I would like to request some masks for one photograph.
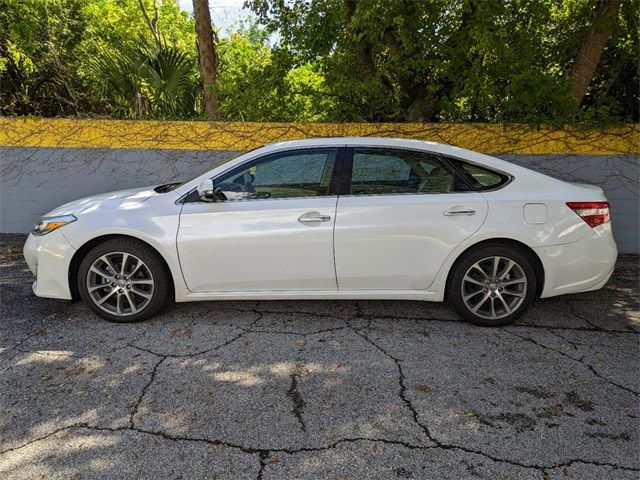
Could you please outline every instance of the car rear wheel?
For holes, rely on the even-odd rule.
[[[78,288],[83,301],[96,313],[107,320],[117,322],[134,322],[147,319],[159,311],[167,300],[169,277],[161,258],[155,251],[143,243],[133,239],[120,238],[107,241],[98,245],[89,252],[82,261],[78,273]]]
[[[528,253],[517,248],[505,245],[496,244],[483,246],[468,252],[455,264],[451,282],[449,286],[449,296],[456,310],[465,319],[479,326],[500,326],[512,323],[524,312],[535,299],[536,291],[536,277],[532,259]]]

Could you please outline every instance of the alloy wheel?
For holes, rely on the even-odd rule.
[[[525,300],[527,292],[527,279],[523,269],[518,263],[509,258],[501,256],[491,256],[483,259],[475,263],[468,269],[463,278],[461,287],[462,299],[468,309],[474,314],[484,319],[498,320],[511,315],[521,307]]]
[[[101,256],[93,262],[88,272],[86,280],[87,291],[91,299],[96,306],[109,314],[123,317],[133,315],[143,310],[152,299],[154,290],[154,280],[150,269],[141,259],[132,254],[124,252],[113,252]]]

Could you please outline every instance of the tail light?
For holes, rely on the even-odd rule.
[[[610,221],[610,210],[608,202],[568,202],[565,204],[577,214],[592,228]]]

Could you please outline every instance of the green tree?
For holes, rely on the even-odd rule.
[[[38,115],[77,114],[83,109],[86,99],[80,87],[81,83],[74,74],[75,64],[75,55],[83,38],[82,34],[86,27],[86,18],[82,13],[82,3],[78,0],[0,0],[0,113],[11,115],[34,114]]]
[[[120,51],[123,45],[136,44],[150,47],[157,44],[140,6],[141,2],[149,12],[154,10],[155,0],[0,0],[0,113],[6,115],[39,115],[43,116],[97,114],[108,115],[114,112],[115,97],[120,94],[103,88],[104,73],[95,69],[96,55],[118,56],[127,54]],[[157,31],[163,44],[180,53],[192,62],[196,62],[194,22],[186,12],[182,11],[175,0],[164,0],[157,4],[158,12]]]
[[[326,88],[336,100],[335,114],[339,120],[526,122],[560,123],[601,118],[638,121],[638,116],[638,0],[627,0],[620,10],[580,111],[572,97],[569,73],[592,23],[593,9],[590,0],[510,0],[492,1],[470,0],[333,0],[273,2],[269,0],[251,0],[246,3],[256,14],[261,24],[281,38],[275,48],[299,59],[318,62],[325,75]],[[610,92],[625,90],[624,101],[620,101]]]
[[[144,118],[192,118],[204,115],[203,81],[214,84],[222,118],[232,120],[277,121],[398,121],[567,123],[608,124],[623,121],[639,121],[640,0],[257,0],[246,0],[259,24],[242,27],[217,43],[218,70],[215,82],[199,74],[195,19],[180,9],[177,0],[0,0],[0,115],[82,116],[87,115]]]
[[[296,64],[291,56],[276,58],[287,52],[281,51],[273,52],[269,44],[269,37],[266,31],[254,25],[242,26],[227,38],[223,38],[219,43],[220,61],[220,69],[217,87],[223,118],[230,120],[253,121],[326,121],[331,119],[335,107],[332,97],[328,95],[324,83],[324,77],[317,64],[310,62]]]

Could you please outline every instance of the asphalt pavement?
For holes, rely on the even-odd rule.
[[[640,475],[640,336],[639,257],[621,256],[612,280],[603,290],[539,301],[515,326],[482,329],[465,323],[446,305],[404,301],[247,301],[174,304],[153,320],[136,324],[115,324],[99,319],[80,303],[36,298],[30,291],[33,278],[21,256],[21,237],[2,236],[0,264],[0,479],[69,478],[347,479],[368,478],[413,479],[638,479]]]

